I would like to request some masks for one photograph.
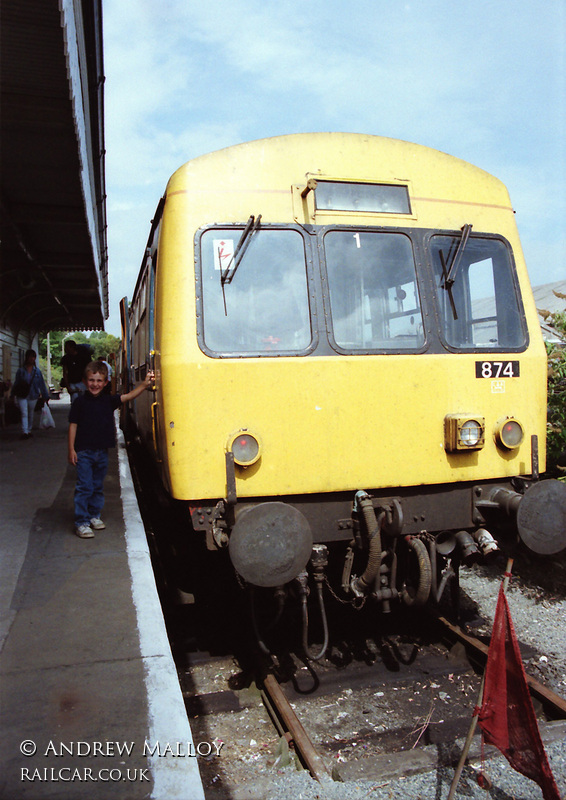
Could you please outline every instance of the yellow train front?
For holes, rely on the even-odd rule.
[[[156,213],[135,292],[124,321],[130,381],[140,380],[150,366],[156,370],[155,390],[137,399],[130,413],[172,497],[186,502],[193,523],[186,536],[205,539],[209,551],[228,552],[238,574],[248,584],[276,589],[297,581],[305,594],[310,575],[321,594],[327,581],[339,598],[355,605],[368,596],[384,611],[396,603],[421,604],[442,594],[441,570],[492,553],[505,530],[535,551],[550,554],[564,548],[565,498],[560,483],[537,480],[545,465],[546,357],[508,192],[500,181],[470,164],[422,146],[375,136],[321,133],[277,137],[235,146],[188,162],[173,175]]]

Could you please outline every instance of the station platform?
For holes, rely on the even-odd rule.
[[[68,394],[50,402],[56,428],[34,431],[31,439],[21,441],[19,424],[0,429],[0,799],[107,799],[204,800],[196,752],[164,625],[143,524],[139,512],[121,432],[116,450],[111,451],[109,472],[105,484],[105,530],[96,532],[95,538],[83,540],[74,535],[73,515],[74,469],[67,461]]]

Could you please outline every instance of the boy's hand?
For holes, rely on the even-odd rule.
[[[148,388],[149,388],[155,380],[155,375],[154,371],[150,370],[146,375],[144,383],[147,389]]]
[[[70,464],[75,465],[77,464],[77,454],[75,450],[73,449],[74,450],[69,450],[68,456],[68,460]]]

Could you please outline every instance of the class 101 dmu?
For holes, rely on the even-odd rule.
[[[186,507],[185,537],[195,544],[192,565],[229,559],[242,586],[273,597],[280,608],[298,600],[303,606],[303,641],[307,650],[308,594],[318,599],[326,633],[316,659],[326,650],[328,600],[357,607],[371,601],[380,612],[438,601],[460,565],[489,557],[508,541],[549,556],[565,548],[566,487],[557,481],[539,479],[546,466],[546,353],[508,191],[499,180],[471,164],[423,146],[376,136],[335,133],[285,135],[242,144],[191,160],[174,173],[156,210],[132,301],[122,300],[122,379],[125,389],[154,369],[155,386],[128,406],[127,421],[150,453],[168,494]]]

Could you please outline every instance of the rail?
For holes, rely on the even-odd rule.
[[[566,700],[532,677],[527,674],[526,678],[531,694],[539,700],[543,705],[546,712],[555,719],[566,719]],[[483,660],[487,659],[489,647],[478,639],[465,633],[460,627],[452,623],[442,615],[434,618],[454,636],[463,643],[474,650],[476,654]]]
[[[292,708],[281,687],[273,675],[269,673],[264,680],[262,695],[265,705],[272,719],[277,718],[282,724],[283,730],[289,732],[290,740],[301,762],[309,772],[313,778],[323,784],[332,783],[332,779],[322,759],[314,747],[300,721]]]

